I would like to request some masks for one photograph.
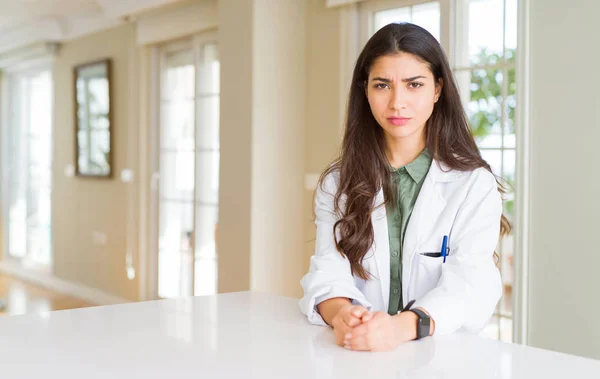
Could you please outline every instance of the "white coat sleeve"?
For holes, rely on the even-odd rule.
[[[334,174],[330,174],[324,179],[323,188],[319,185],[315,198],[315,207],[316,241],[315,252],[311,259],[308,273],[302,278],[301,283],[304,293],[299,305],[302,313],[306,315],[309,322],[316,325],[327,325],[318,312],[316,306],[323,301],[336,297],[345,297],[350,299],[354,304],[361,305],[369,309],[373,308],[364,295],[356,286],[351,271],[349,261],[337,251],[334,240],[333,227],[338,218],[334,211],[334,196],[337,186],[335,182]]]
[[[414,304],[413,308],[421,307],[427,311],[435,322],[435,335],[451,333],[461,328],[472,333],[479,333],[485,326],[491,317],[502,294],[502,285],[500,275],[493,258],[493,254],[498,243],[502,210],[502,200],[493,175],[487,171],[480,169],[480,173],[459,210],[449,236],[450,254],[442,265],[441,276],[437,286]]]

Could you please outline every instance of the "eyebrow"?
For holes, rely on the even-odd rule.
[[[414,81],[418,79],[426,79],[426,77],[424,76],[414,76],[416,77],[405,78],[400,81],[405,82],[410,82]],[[372,81],[380,81],[386,83],[390,83],[393,81],[391,80],[386,78],[380,77],[375,77],[370,80]]]

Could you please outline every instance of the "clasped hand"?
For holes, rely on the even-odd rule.
[[[372,312],[361,306],[349,305],[341,308],[332,320],[332,325],[335,335],[337,344],[351,350],[364,351],[389,351],[393,350],[401,344],[416,338],[416,328],[417,316],[412,312],[405,312],[392,316],[385,312]]]

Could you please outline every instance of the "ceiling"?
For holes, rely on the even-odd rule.
[[[103,10],[96,0],[22,0],[18,1],[12,0],[0,0],[0,34],[4,34],[12,29],[49,19],[60,19],[64,17],[86,15],[101,14]]]
[[[0,0],[0,53],[9,50],[32,43],[46,41],[62,41],[77,37],[113,26],[124,21],[125,17],[138,14],[151,9],[177,2],[182,0]]]

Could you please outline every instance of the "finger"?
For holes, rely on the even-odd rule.
[[[361,318],[356,317],[350,314],[350,315],[347,316],[345,320],[344,320],[347,326],[351,328],[355,327],[361,324]]]
[[[377,313],[373,313],[368,317],[366,322],[361,322],[361,325],[352,328],[349,338],[351,338],[368,335],[368,334],[376,332],[381,326],[380,312],[375,312]]]
[[[346,336],[349,335],[352,329],[346,326],[342,325],[340,325],[334,329],[334,331],[336,339],[336,344],[342,346]]]
[[[363,323],[367,322],[373,319],[374,313],[372,312],[367,312],[362,315],[361,320]]]
[[[356,306],[352,308],[350,313],[354,316],[360,319],[364,313],[366,313],[369,311],[364,307],[360,306]]]
[[[345,348],[357,351],[369,351],[370,349],[368,341],[366,336],[362,336],[354,338],[353,338],[349,340],[345,340],[344,342],[344,346]]]
[[[351,308],[349,312],[345,313],[345,314],[342,318],[345,323],[350,327],[353,327],[359,325],[361,321],[361,317],[364,313],[369,311],[366,308],[358,306]]]
[[[341,333],[336,333],[336,344],[343,347],[345,342],[344,335]]]

